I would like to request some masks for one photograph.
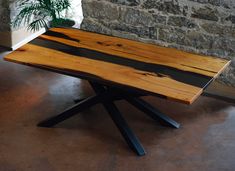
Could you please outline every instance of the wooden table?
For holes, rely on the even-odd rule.
[[[161,120],[175,128],[179,128],[180,124],[167,116],[140,98],[142,96],[149,95],[153,95],[187,104],[192,104],[200,95],[207,86],[222,72],[225,67],[229,65],[230,61],[213,57],[209,57],[188,53],[174,49],[128,40],[74,29],[58,28],[54,28],[38,38],[6,56],[5,60],[40,68],[72,76],[88,80],[96,93],[97,94],[79,102],[70,108],[60,114],[39,123],[39,126],[47,127],[51,127],[88,108],[98,103],[102,103],[130,147],[139,155],[144,155],[145,151],[138,139],[129,127],[125,120],[114,103],[115,100],[125,100],[139,109],[155,120]]]

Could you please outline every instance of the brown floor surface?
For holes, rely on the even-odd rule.
[[[107,171],[118,170],[123,171],[127,170],[166,171],[235,171],[235,106],[226,102],[206,97],[201,97],[191,106],[183,105],[176,103],[153,97],[147,97],[146,99],[164,112],[182,124],[181,129],[174,129],[162,126],[145,116],[145,115],[123,101],[117,103],[126,118],[147,151],[147,155],[143,157],[137,157],[128,147],[120,135],[110,118],[100,104],[60,124],[54,128],[40,128],[36,126],[38,122],[61,111],[74,103],[72,99],[85,97],[93,93],[87,83],[78,79],[73,78],[16,64],[5,62],[0,57],[0,110],[0,171],[78,171],[92,170]]]

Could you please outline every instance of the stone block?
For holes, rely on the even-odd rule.
[[[130,6],[136,6],[140,5],[141,1],[142,0],[107,0],[113,3],[118,4]]]
[[[178,14],[183,14],[183,8],[179,5],[178,1],[172,1],[174,0],[168,1],[164,1],[150,0],[146,0],[143,4],[143,8],[148,9],[156,9],[165,13]]]
[[[234,25],[235,23],[235,15],[231,15],[225,19],[228,21],[231,21]]]
[[[120,13],[119,12],[119,6],[109,3],[101,1],[84,1],[83,6],[83,11],[84,17],[90,17],[94,18],[98,20],[102,19],[113,20],[118,20],[119,18]]]
[[[218,21],[219,19],[217,15],[217,13],[216,9],[206,6],[205,7],[197,8],[198,7],[193,7],[192,10],[192,15],[190,15],[194,18],[197,18],[207,20]]]
[[[167,21],[167,16],[165,16],[158,14],[153,14],[154,22],[156,22],[158,24],[162,24],[166,25]]]
[[[198,24],[194,21],[191,19],[185,18],[187,17],[179,16],[169,16],[168,23],[166,23],[172,26],[182,27],[193,28],[198,28]]]
[[[137,35],[140,37],[148,37],[149,35],[149,31],[148,27],[136,26],[134,26],[126,24],[122,23],[124,24],[119,23],[115,22],[117,23],[110,23],[108,24],[111,29],[114,30],[127,32],[136,34]]]
[[[84,18],[80,28],[84,30],[91,31],[91,32],[95,32],[105,34],[109,34],[109,35],[111,34],[111,30],[108,28],[107,28],[104,26],[99,22],[98,21],[91,18],[86,17],[85,20]]]
[[[231,37],[235,38],[235,26],[231,25],[225,25],[209,22],[205,22],[201,24],[201,27],[208,33],[221,36],[225,37],[223,36]]]
[[[206,4],[210,4],[215,6],[219,6],[229,9],[234,9],[235,7],[235,1],[233,0],[190,0],[190,1]]]
[[[150,26],[154,26],[155,22],[155,20],[151,13],[146,12],[148,11],[133,9],[135,8],[125,8],[121,7],[120,10],[121,17],[120,20],[121,24],[123,22],[127,24],[129,24],[135,26],[140,25],[148,27]]]
[[[210,49],[212,48],[213,40],[214,42],[214,37],[212,36],[207,35],[197,31],[189,31],[185,34],[185,38],[184,43],[185,45],[193,47],[197,49]]]
[[[235,53],[235,39],[231,39],[223,37],[217,37],[214,41],[212,45],[212,49],[216,49],[223,50],[229,53],[229,54],[234,53]]]
[[[175,43],[180,45],[184,45],[184,41],[186,32],[183,30],[178,28],[168,27],[161,27],[163,28],[159,28],[158,39],[165,42],[171,43]]]

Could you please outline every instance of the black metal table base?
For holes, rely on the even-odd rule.
[[[92,96],[80,101],[80,100],[73,106],[63,112],[62,113],[52,117],[39,123],[38,126],[43,127],[52,127],[61,122],[77,114],[82,111],[91,107],[99,103],[103,103],[102,104],[123,136],[130,148],[136,152],[140,157],[146,154],[145,150],[136,136],[130,128],[120,112],[117,107],[114,103],[115,100],[119,100],[123,99],[133,105],[137,108],[145,113],[150,117],[155,120],[159,120],[174,128],[179,128],[181,125],[169,117],[165,115],[155,108],[148,103],[143,100],[136,95],[130,94],[117,89],[113,89],[112,87],[108,87],[94,82],[89,82],[97,95]]]

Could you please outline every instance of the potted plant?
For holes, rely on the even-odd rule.
[[[47,29],[51,27],[70,27],[74,25],[75,23],[74,21],[63,17],[63,13],[70,8],[71,5],[69,0],[19,0],[18,10],[20,11],[13,21],[13,27],[18,27],[22,25],[27,25],[28,30],[33,31],[37,31],[41,29],[41,28],[45,28]]]

